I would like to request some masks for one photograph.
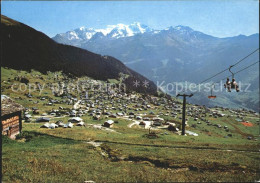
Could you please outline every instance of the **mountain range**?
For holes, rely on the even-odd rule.
[[[71,74],[75,76],[88,76],[94,79],[102,80],[119,79],[122,73],[128,76],[125,80],[126,87],[128,91],[135,91],[143,93],[157,94],[157,87],[153,82],[129,68],[117,59],[110,56],[104,56],[79,48],[72,46],[57,43],[44,34],[22,23],[16,21],[5,16],[1,15],[1,27],[2,45],[1,53],[2,61],[1,66],[11,68],[18,70],[25,70],[29,71],[32,69],[45,73],[48,71],[62,71],[67,74]],[[146,82],[147,86],[140,85],[137,87],[133,86],[135,81],[142,83]]]
[[[52,39],[63,41],[68,41],[69,43],[73,43],[74,46],[77,46],[82,43],[80,42],[93,41],[99,38],[104,38],[104,37],[108,38],[115,39],[126,37],[130,37],[135,35],[138,34],[142,34],[146,32],[150,32],[154,30],[152,28],[151,30],[148,26],[135,22],[135,23],[128,25],[121,24],[113,25],[108,25],[106,28],[102,29],[95,29],[91,28],[81,27],[72,31],[69,31],[65,33],[58,34]]]
[[[140,23],[134,23],[130,25],[119,24],[107,26],[105,29],[81,28],[59,34],[52,38],[57,42],[75,46],[92,51],[99,54],[106,55],[110,55],[120,60],[127,66],[137,72],[142,74],[156,83],[162,83],[183,82],[185,81],[197,83],[213,75],[217,72],[225,69],[258,48],[259,48],[259,34],[254,34],[249,36],[241,35],[232,37],[220,38],[205,34],[186,26],[181,25],[160,30],[156,30]],[[242,107],[259,110],[259,65],[254,66],[236,75],[237,81],[250,83],[250,93],[237,93],[236,95],[224,92],[218,93],[218,98],[211,102],[207,97],[208,93],[201,93],[189,100],[198,104],[213,105],[220,105],[230,107]],[[259,51],[246,59],[233,69],[234,73],[254,62],[259,60]],[[227,71],[212,80],[215,82],[231,74]],[[174,91],[169,92],[174,95]]]

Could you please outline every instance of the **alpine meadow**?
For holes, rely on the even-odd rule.
[[[227,1],[215,0],[177,1],[1,1],[1,127],[2,157],[1,178],[3,183],[25,183],[30,182],[49,183],[150,182],[260,182],[259,128],[259,2],[254,0]]]

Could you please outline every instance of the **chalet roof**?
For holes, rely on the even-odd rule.
[[[110,125],[114,123],[114,121],[112,120],[108,120],[104,122],[109,124],[110,124]]]
[[[1,116],[3,116],[7,114],[10,114],[15,112],[24,110],[24,107],[21,105],[15,102],[9,97],[5,95],[1,95]]]

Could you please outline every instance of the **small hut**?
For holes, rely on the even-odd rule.
[[[1,127],[2,135],[6,135],[11,138],[14,139],[17,134],[21,133],[22,127],[22,120],[21,115],[24,108],[22,105],[15,103],[12,99],[5,95],[1,95]]]
[[[103,126],[108,128],[112,127],[112,126],[114,123],[114,121],[112,120],[108,120],[104,122]]]

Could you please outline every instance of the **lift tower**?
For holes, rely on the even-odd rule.
[[[183,102],[182,117],[182,135],[185,135],[185,119],[186,105],[186,97],[191,97],[194,95],[192,94],[189,95],[185,94],[178,94],[176,97],[182,96],[183,98]]]

